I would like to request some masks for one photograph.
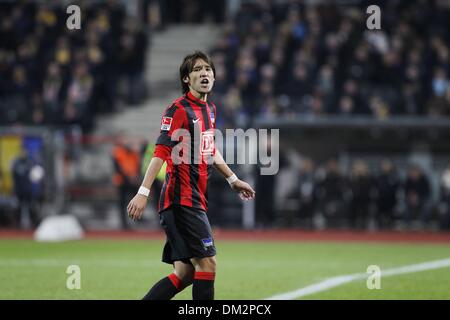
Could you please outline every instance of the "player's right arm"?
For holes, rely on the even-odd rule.
[[[127,207],[128,214],[131,219],[135,220],[140,219],[144,211],[147,204],[148,196],[147,196],[138,192],[130,202]],[[147,169],[141,186],[149,190],[150,190],[156,176],[159,172],[161,168],[165,161],[164,159],[157,157],[153,157]]]
[[[141,187],[138,192],[128,205],[127,209],[129,217],[135,220],[140,219],[144,211],[147,204],[149,190],[150,190],[153,183],[162,166],[168,157],[170,157],[172,148],[179,142],[172,140],[172,135],[174,131],[186,126],[186,112],[175,104],[173,104],[165,110],[161,120],[161,128],[160,135],[157,140],[154,155],[146,171]]]

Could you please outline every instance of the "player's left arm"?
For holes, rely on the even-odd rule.
[[[215,169],[219,171],[227,180],[231,188],[239,193],[241,199],[246,200],[254,199],[255,195],[255,192],[250,185],[246,182],[239,179],[233,172],[226,163],[223,158],[221,154],[218,150],[215,150],[214,161],[213,166],[214,164]]]

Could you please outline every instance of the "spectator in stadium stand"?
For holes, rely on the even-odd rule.
[[[123,22],[123,31],[119,41],[119,47],[118,60],[120,67],[122,76],[126,79],[127,89],[126,99],[129,104],[135,104],[140,102],[145,98],[146,92],[143,74],[145,68],[147,41],[147,36],[138,25],[136,20],[129,18]]]
[[[218,126],[220,125],[225,128],[232,128],[236,126],[238,121],[237,115],[243,112],[244,107],[240,91],[235,87],[230,87],[221,100],[222,104],[222,108],[217,110],[218,114],[221,118],[220,121],[218,118]]]
[[[443,215],[443,220],[442,227],[447,230],[450,230],[450,165],[449,163],[441,176],[441,197],[443,205],[444,210]]]
[[[284,87],[284,92],[291,97],[293,106],[297,112],[302,113],[306,113],[306,106],[302,102],[302,98],[306,95],[312,93],[312,84],[308,75],[308,71],[305,65],[301,64],[297,64],[293,70],[292,75]]]
[[[400,186],[400,181],[393,163],[390,159],[382,159],[380,165],[380,170],[376,178],[376,218],[379,228],[391,228],[395,213],[395,208],[397,204],[397,196]]]
[[[373,116],[378,119],[385,119],[389,116],[391,112],[390,107],[383,98],[379,95],[374,95],[369,98],[369,109],[370,109]]]
[[[30,105],[31,107],[31,111],[28,116],[32,118],[27,121],[34,125],[39,126],[44,126],[46,123],[45,119],[44,112],[42,97],[39,93],[36,92],[32,94]]]
[[[136,145],[129,139],[122,135],[117,138],[117,142],[113,150],[112,154],[115,171],[113,181],[117,188],[118,194],[118,204],[119,216],[122,229],[129,229],[127,206],[128,202],[134,197],[136,188],[139,186],[140,180],[140,161],[141,157],[139,147]]]
[[[11,111],[7,113],[10,117],[10,121],[17,122],[24,122],[26,118],[27,112],[30,108],[31,90],[26,69],[21,65],[17,65],[13,67],[12,74],[12,87],[10,93],[9,107]]]
[[[64,87],[63,78],[61,73],[61,69],[57,63],[53,62],[48,65],[46,75],[44,79],[43,86],[43,91],[42,93],[44,105],[44,116],[47,123],[52,124],[60,124],[62,120],[62,115],[63,111],[62,104],[63,99]]]
[[[445,69],[439,69],[436,71],[436,75],[433,81],[433,93],[427,105],[427,114],[431,116],[437,117],[448,116],[450,115],[450,81],[445,76]]]
[[[423,102],[422,92],[420,88],[420,84],[412,82],[405,82],[403,86],[402,95],[403,113],[407,115],[412,115],[419,114],[422,108]]]
[[[344,96],[339,100],[338,109],[338,114],[342,117],[350,117],[354,114],[355,110],[354,101],[350,96]]]
[[[362,115],[366,114],[370,114],[370,111],[366,102],[361,96],[361,85],[359,85],[355,79],[349,78],[343,82],[342,91],[342,96],[350,97],[354,103],[354,107],[351,114],[358,114]]]
[[[275,226],[277,216],[276,218],[275,195],[275,175],[264,175],[260,174],[261,165],[257,165],[259,166],[255,166],[255,173],[254,175],[256,179],[255,184],[255,191],[259,195],[255,200],[255,223],[258,228],[270,228]],[[267,154],[271,154],[271,141],[268,137],[267,150]]]
[[[40,194],[35,192],[35,187],[32,180],[32,172],[36,164],[25,147],[23,147],[19,156],[13,161],[12,168],[11,167],[14,185],[14,192],[18,202],[18,215],[15,224],[23,229],[29,229],[37,226],[39,219],[39,213],[37,203]]]
[[[306,220],[306,228],[312,228],[312,220],[315,209],[317,204],[316,197],[316,183],[315,164],[311,158],[307,157],[303,157],[301,161],[300,167],[296,181],[297,182],[293,190],[289,195],[289,198],[298,201],[298,210],[296,218],[302,220]]]
[[[346,213],[346,191],[348,188],[348,182],[346,177],[341,173],[338,162],[334,157],[326,162],[324,170],[319,170],[318,174],[317,189],[317,212],[321,214],[334,228],[336,223],[344,217]]]
[[[66,104],[65,102],[64,117],[65,123],[70,124],[79,124],[85,133],[92,129],[92,126],[91,101],[93,86],[93,79],[89,71],[88,66],[85,62],[81,62],[75,66],[72,78],[68,86]]]
[[[359,229],[363,229],[367,228],[367,223],[370,216],[372,206],[372,202],[374,194],[374,182],[369,170],[368,164],[364,161],[360,159],[356,159],[353,163],[351,170],[349,182],[351,193],[351,203],[349,213],[349,220],[352,228]]]
[[[325,65],[320,68],[319,74],[317,78],[316,85],[317,90],[323,94],[324,103],[324,107],[327,113],[333,113],[336,101],[336,91],[334,86],[335,78],[335,73],[333,69],[330,65]]]
[[[418,220],[424,226],[428,219],[431,212],[430,207],[430,195],[431,191],[429,182],[422,169],[417,165],[413,164],[408,168],[404,188],[406,206],[404,214],[405,221],[410,228],[412,220]]]

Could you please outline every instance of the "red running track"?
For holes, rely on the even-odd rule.
[[[351,242],[392,242],[415,243],[435,243],[450,244],[450,233],[418,231],[419,232],[403,231],[392,231],[374,232],[330,230],[324,231],[312,231],[285,229],[248,231],[242,230],[214,229],[213,232],[216,240],[239,241],[324,241]],[[137,240],[147,239],[163,240],[165,237],[163,232],[159,230],[151,231],[86,231],[86,239]],[[33,231],[7,230],[0,230],[0,239],[33,239]]]

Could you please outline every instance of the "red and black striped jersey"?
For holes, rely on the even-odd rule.
[[[161,130],[156,145],[162,145],[170,148],[170,155],[166,158],[167,166],[165,180],[161,192],[159,203],[159,212],[175,204],[196,208],[207,211],[207,187],[208,179],[211,173],[211,162],[206,160],[215,154],[214,135],[216,113],[216,108],[214,104],[197,99],[190,92],[173,101],[165,111],[161,120]],[[179,138],[179,129],[185,129],[184,133],[189,133],[190,139]],[[187,150],[182,148],[189,148],[190,152],[183,154]]]

